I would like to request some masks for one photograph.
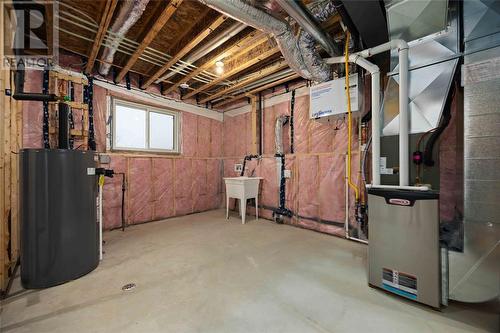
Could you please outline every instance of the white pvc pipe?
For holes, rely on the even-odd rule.
[[[380,118],[375,116],[380,112],[375,111],[380,109],[380,101],[379,97],[380,91],[380,73],[377,66],[363,59],[393,49],[398,49],[400,78],[399,87],[399,170],[399,184],[401,188],[409,185],[409,104],[408,98],[409,94],[409,74],[408,45],[404,40],[396,39],[380,45],[350,55],[349,61],[353,62],[366,69],[372,73],[372,139],[373,143],[372,152],[372,174],[373,179],[372,183],[375,185],[380,185],[380,137],[381,131]],[[326,58],[326,62],[331,64],[338,63],[342,63],[345,61],[343,57]]]
[[[399,76],[400,80],[399,85],[399,149],[399,186],[409,186],[409,71],[408,48],[399,50]]]

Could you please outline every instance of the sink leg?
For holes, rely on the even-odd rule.
[[[240,209],[242,220],[242,224],[245,224],[246,208],[246,204],[247,200],[245,199],[241,199],[240,202]]]
[[[258,213],[259,215],[258,210],[259,210],[258,206],[259,208],[258,203],[258,196],[256,196],[255,199],[255,205],[256,219],[258,222]]]
[[[226,195],[226,219],[229,219],[229,196]]]

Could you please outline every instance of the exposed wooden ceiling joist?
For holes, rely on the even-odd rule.
[[[205,97],[198,102],[202,104],[208,101],[213,100],[225,94],[227,94],[243,87],[264,77],[286,68],[289,66],[285,61],[279,61],[279,62],[265,68],[264,68],[257,72],[252,73],[250,77],[243,80],[227,88],[222,89],[218,91],[215,94]]]
[[[240,95],[233,96],[228,99],[214,105],[214,107],[218,108],[242,98],[248,97],[256,94],[257,93],[276,86],[282,84],[283,84],[289,81],[301,77],[297,74],[291,74],[291,75],[284,78],[267,84],[254,89],[244,93],[238,94]]]
[[[210,82],[205,84],[182,97],[185,99],[191,97],[198,93],[207,89],[232,76],[260,62],[266,59],[275,54],[280,52],[279,48],[275,47],[237,66],[224,74],[220,76],[216,79]]]
[[[126,74],[132,67],[163,27],[169,20],[177,9],[181,4],[183,0],[172,0],[165,8],[148,32],[139,45],[134,53],[130,57],[125,65],[121,70],[117,76],[116,81],[119,82],[123,79]]]
[[[216,55],[204,63],[199,66],[198,68],[182,78],[181,80],[175,83],[164,91],[164,94],[167,94],[173,91],[182,84],[187,82],[198,75],[203,71],[213,66],[217,61],[232,55],[236,52],[240,53],[241,50],[248,50],[265,42],[268,39],[263,37],[258,37],[262,35],[255,31],[250,34]],[[259,38],[256,40],[254,39]]]
[[[159,78],[163,74],[171,67],[180,60],[185,55],[190,51],[218,27],[227,19],[227,16],[221,15],[214,21],[205,29],[197,35],[178,52],[164,65],[149,78],[144,84],[142,88],[146,88]]]
[[[110,23],[113,16],[114,11],[119,0],[106,1],[103,13],[98,30],[96,35],[89,55],[87,64],[85,70],[86,73],[91,73],[96,59],[101,45],[107,31]]]

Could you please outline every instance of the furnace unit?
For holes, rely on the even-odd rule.
[[[408,190],[372,187],[368,189],[368,200],[370,229],[369,258],[369,284],[406,298],[438,308],[441,302],[441,274],[439,234],[439,194],[434,191]]]

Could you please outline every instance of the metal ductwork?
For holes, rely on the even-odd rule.
[[[321,17],[320,22],[326,19],[335,11],[335,7],[333,3],[329,2],[319,10],[317,15],[313,16],[308,9],[303,6],[301,2],[286,0],[276,0],[279,5],[283,9],[315,40],[320,43],[322,47],[326,50],[329,55],[333,57],[342,54],[342,50],[334,43],[333,39],[327,36],[322,30],[316,18]]]
[[[234,19],[274,36],[283,56],[293,70],[304,78],[314,81],[323,81],[328,80],[331,76],[330,66],[326,66],[315,47],[302,50],[290,25],[286,22],[282,21],[267,13],[254,7],[242,0],[198,0],[202,3]],[[327,71],[325,73],[325,66]]]
[[[468,302],[481,302],[490,301],[498,307],[500,303],[500,209],[498,202],[500,187],[500,175],[497,171],[500,167],[500,151],[498,143],[500,139],[500,97],[498,93],[500,89],[500,9],[499,2],[483,1],[465,1],[463,4],[465,57],[462,69],[464,92],[464,168],[463,172],[464,190],[463,224],[459,227],[461,231],[457,236],[463,244],[463,251],[449,251],[449,290],[451,299]]]
[[[116,19],[113,24],[110,30],[111,31],[109,39],[112,46],[104,48],[101,64],[99,68],[99,73],[104,76],[108,74],[116,52],[121,42],[129,30],[137,21],[142,15],[146,7],[150,0],[125,0],[121,2],[121,6]]]

